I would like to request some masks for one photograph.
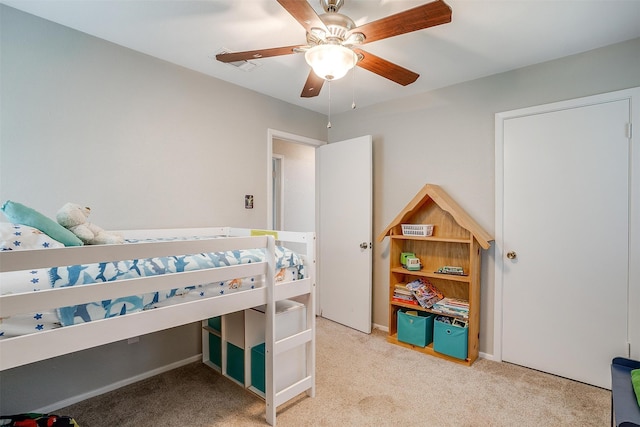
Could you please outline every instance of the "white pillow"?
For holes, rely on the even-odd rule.
[[[38,229],[26,225],[7,223],[0,223],[0,250],[23,250],[34,249],[55,248],[64,247],[63,244],[53,239]]]

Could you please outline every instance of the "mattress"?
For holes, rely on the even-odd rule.
[[[216,252],[152,258],[59,267],[2,273],[0,277],[0,294],[37,292],[43,289],[86,285],[92,283],[113,282],[115,287],[120,280],[206,269],[265,261],[264,249],[248,249],[225,252]],[[204,298],[211,298],[262,286],[263,278],[259,277],[241,277],[223,282],[207,283],[185,283],[184,287],[64,307],[60,307],[45,311],[0,318],[0,340],[17,336],[95,320],[103,319]],[[292,281],[304,277],[304,267],[300,257],[294,252],[279,245],[276,249],[276,281]],[[145,239],[143,240],[128,240],[126,244],[165,241],[177,239]],[[179,238],[183,240],[203,239],[216,237]]]

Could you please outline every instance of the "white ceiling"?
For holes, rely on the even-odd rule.
[[[213,56],[221,50],[239,51],[305,44],[305,32],[302,26],[274,0],[0,0],[4,4],[115,43],[318,112],[327,113],[331,97],[331,113],[350,110],[354,96],[358,107],[421,93],[434,89],[640,37],[640,0],[445,0],[453,10],[451,23],[363,45],[365,50],[420,74],[417,82],[404,87],[358,67],[344,78],[324,87],[317,98],[301,98],[300,94],[309,70],[302,54],[265,58],[253,61],[259,65],[249,72],[216,61]],[[423,4],[429,0],[346,0],[340,12],[352,18],[359,25]],[[324,13],[318,0],[308,0],[317,13]]]

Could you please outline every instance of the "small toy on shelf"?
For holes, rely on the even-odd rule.
[[[454,266],[442,266],[435,272],[437,273],[444,274],[461,275],[465,275],[465,274],[462,267]]]
[[[406,268],[406,259],[410,257],[416,258],[415,257],[415,253],[409,252],[402,252],[400,258],[400,262],[402,266]]]
[[[406,261],[405,268],[410,271],[417,271],[421,269],[422,268],[421,263],[419,258],[415,257],[407,257],[405,261]]]

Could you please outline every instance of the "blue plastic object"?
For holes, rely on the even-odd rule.
[[[637,361],[621,357],[617,357],[612,360],[611,368],[612,382],[612,388],[611,392],[612,398],[611,425],[619,427],[635,427],[640,426],[640,408],[633,389],[631,381],[631,370],[636,369],[640,369],[640,361]]]

